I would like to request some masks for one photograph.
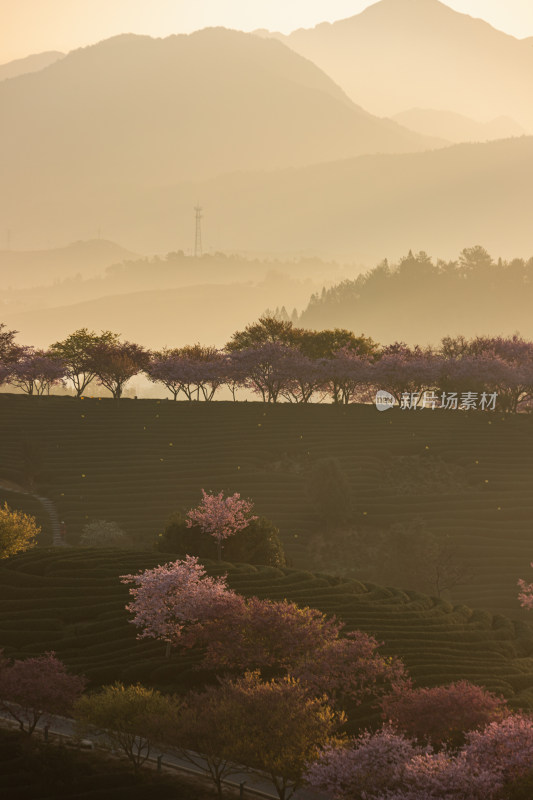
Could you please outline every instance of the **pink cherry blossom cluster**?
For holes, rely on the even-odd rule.
[[[385,658],[378,652],[379,644],[372,636],[360,631],[342,633],[343,624],[315,609],[303,608],[287,601],[270,601],[253,597],[226,607],[223,615],[216,619],[207,620],[189,632],[195,644],[201,644],[204,649],[204,666],[215,669],[225,668],[242,671],[260,668],[274,668],[301,680],[315,694],[327,693],[331,699],[341,701],[348,697],[357,703],[370,694],[377,694],[409,684],[405,667],[398,658]]]
[[[481,729],[467,733],[465,744],[456,752],[445,750],[434,752],[427,746],[423,748],[388,725],[373,734],[366,732],[342,746],[324,748],[317,761],[307,767],[306,781],[312,788],[326,792],[336,800],[491,800],[498,796],[502,787],[531,772],[533,763],[533,719],[517,714],[490,723]]]
[[[533,583],[529,583],[522,579],[519,579],[518,584],[521,591],[518,596],[519,601],[522,607],[529,609],[533,609]],[[533,563],[531,563],[532,568],[533,567]]]
[[[464,740],[464,734],[509,713],[504,700],[488,691],[467,681],[463,680],[447,685],[428,688],[408,688],[402,687],[400,691],[387,696],[382,701],[383,717],[408,736],[412,736],[420,741],[429,741],[435,746],[461,744]]]
[[[239,531],[245,529],[251,521],[257,519],[257,516],[249,516],[253,506],[252,502],[241,498],[239,492],[225,498],[222,491],[217,494],[209,493],[202,489],[202,500],[198,507],[189,511],[187,515],[187,526],[192,528],[195,524],[205,533],[211,534],[218,543]]]
[[[533,769],[533,720],[528,716],[520,714],[513,714],[500,721],[491,722],[482,730],[477,730],[469,732],[466,737],[466,743],[463,750],[468,762],[480,768],[486,766],[503,781],[507,781],[524,774]]]
[[[245,599],[228,588],[225,578],[209,578],[195,556],[134,575],[122,575],[122,583],[135,584],[130,590],[133,599],[126,608],[133,614],[132,623],[141,630],[139,638],[150,637],[160,639],[172,645],[201,648],[203,655],[201,667],[241,671],[273,668],[299,679],[315,694],[327,693],[338,699],[349,697],[358,702],[371,693],[382,693],[409,683],[403,662],[396,658],[384,658],[378,651],[379,643],[368,634],[358,631],[340,635],[344,625],[315,609],[303,608],[286,601],[262,600],[256,597]]]
[[[10,368],[4,367],[6,373],[4,379],[29,394],[42,395],[49,391],[52,386],[63,384],[66,374],[66,369],[64,364],[61,360],[42,350],[35,350],[31,348],[24,348],[18,359]]]
[[[323,750],[318,760],[309,766],[305,778],[307,783],[314,788],[328,793],[337,800],[381,797],[386,791],[400,787],[403,783],[407,765],[418,755],[427,752],[414,742],[397,733],[393,728],[386,726],[378,732],[373,734],[366,732],[351,740],[348,746],[341,747],[329,746]]]
[[[69,713],[75,701],[79,698],[87,683],[83,676],[69,674],[64,664],[56,657],[54,652],[48,652],[40,656],[11,661],[6,658],[0,649],[0,710],[14,719],[22,730],[32,734],[39,720],[48,721],[52,715]]]
[[[132,622],[142,630],[138,638],[157,638],[174,645],[180,641],[184,623],[200,620],[211,615],[217,616],[227,605],[231,604],[235,595],[227,586],[225,577],[213,578],[207,576],[204,569],[196,557],[187,556],[183,559],[135,574],[121,575],[121,583],[135,585],[129,590],[133,599],[126,607],[134,616]]]

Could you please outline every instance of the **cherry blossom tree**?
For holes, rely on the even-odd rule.
[[[67,714],[81,694],[86,684],[85,677],[68,674],[64,664],[51,651],[41,656],[9,662],[0,651],[0,709],[16,720],[21,730],[31,736],[40,720],[49,721],[50,715]]]
[[[374,733],[365,732],[343,747],[325,747],[315,763],[309,765],[305,777],[311,787],[328,793],[337,800],[489,800],[496,797],[504,782],[502,776],[495,772],[487,762],[477,763],[462,751],[456,755],[443,751],[435,753],[428,748],[422,748],[413,740],[400,734],[393,728],[387,726]]]
[[[216,541],[219,562],[221,561],[223,541],[237,532],[245,529],[251,521],[257,519],[256,515],[250,515],[254,504],[248,500],[241,499],[240,494],[236,493],[225,498],[222,491],[218,494],[208,493],[202,488],[202,500],[198,506],[187,513],[187,527],[196,525],[205,533],[211,534]]]
[[[372,363],[368,356],[361,356],[348,347],[345,347],[336,352],[332,358],[326,359],[322,362],[322,368],[325,374],[324,385],[332,398],[334,404],[347,404],[361,398],[361,392],[373,383],[373,374]]]
[[[523,579],[519,579],[518,584],[521,591],[518,596],[519,601],[522,607],[529,610],[533,609],[533,583],[529,583]],[[530,566],[533,567],[533,561]]]
[[[403,394],[413,395],[416,403],[418,400],[417,396],[424,392],[432,389],[436,386],[440,359],[429,352],[425,352],[418,348],[411,350],[403,345],[399,344],[384,349],[381,357],[376,362],[373,369],[374,385],[379,388],[389,391],[400,405]]]
[[[180,361],[178,349],[170,350],[165,350],[152,354],[150,361],[146,367],[145,372],[150,381],[154,383],[162,383],[172,395],[174,401],[177,401],[179,395],[182,389],[182,381],[183,375],[179,369]]]
[[[327,693],[332,699],[341,702],[347,698],[359,704],[366,696],[379,694],[404,685],[408,680],[404,665],[398,658],[384,658],[378,651],[379,643],[372,637],[361,631],[342,633],[343,624],[315,609],[303,608],[287,601],[272,601],[252,597],[247,600],[239,598],[224,608],[220,614],[206,617],[186,632],[187,644],[201,646],[204,652],[202,666],[216,670],[225,669],[241,671],[257,669],[273,669],[300,679],[313,694]]]
[[[150,354],[141,346],[130,342],[108,341],[102,341],[91,348],[91,363],[95,374],[100,384],[109,390],[115,399],[120,399],[126,383],[133,377],[141,372],[148,366]]]
[[[235,601],[236,595],[228,588],[224,577],[214,578],[208,577],[196,557],[188,556],[183,560],[179,560],[135,574],[121,575],[121,583],[134,585],[129,589],[132,600],[126,607],[133,615],[132,623],[141,630],[137,638],[154,638],[161,639],[167,643],[167,656],[170,652],[170,647],[182,641],[182,632],[186,624],[207,618],[215,618]]]
[[[433,798],[440,800],[490,800],[504,796],[499,791],[504,787],[510,787],[514,781],[531,774],[531,766],[533,758],[533,721],[528,717],[518,714],[490,723],[480,730],[471,731],[466,734],[466,743],[456,755],[445,751],[416,755],[407,763],[401,788],[381,796],[387,800],[426,800]]]
[[[287,384],[287,377],[286,362],[293,352],[290,346],[276,341],[272,342],[268,341],[259,345],[232,352],[231,361],[237,370],[244,374],[243,385],[259,395],[264,402],[273,403],[277,402]]]
[[[244,360],[237,351],[226,354],[224,360],[220,366],[220,370],[223,376],[224,383],[230,390],[234,403],[236,400],[236,393],[238,389],[246,387],[247,377],[247,366]]]
[[[524,362],[533,358],[533,342],[526,340],[516,334],[509,337],[498,336],[494,337],[479,336],[472,339],[468,342],[467,348],[467,352],[472,355],[495,354],[508,363]]]
[[[467,763],[474,767],[481,769],[489,768],[492,773],[503,782],[509,782],[531,771],[533,762],[533,721],[530,717],[520,714],[512,714],[501,720],[491,722],[481,730],[470,731],[466,736],[466,743],[461,752]]]
[[[326,396],[327,371],[324,365],[328,363],[323,359],[312,359],[302,353],[296,348],[287,351],[278,368],[279,374],[282,380],[281,396],[290,402],[299,403],[309,403],[317,391],[321,394],[321,399]]]
[[[507,412],[516,411],[519,401],[527,395],[527,388],[526,365],[511,364],[495,353],[481,353],[479,354],[468,354],[458,358],[444,360],[441,364],[439,372],[438,385],[440,390],[447,393],[453,392],[457,393],[472,392],[489,394],[496,393],[498,409]],[[531,379],[533,385],[533,371]]]
[[[135,585],[129,591],[133,599],[126,608],[133,614],[132,624],[141,629],[139,638],[156,638],[186,648],[199,647],[203,654],[201,668],[242,672],[257,669],[272,669],[300,679],[313,694],[327,693],[334,699],[350,698],[358,703],[368,696],[397,690],[408,681],[404,665],[397,658],[386,658],[378,652],[379,643],[368,634],[358,631],[341,634],[343,624],[315,609],[299,607],[286,601],[262,600],[256,597],[246,599],[228,589],[225,578],[209,578],[195,556],[184,559],[133,575],[121,576],[122,583]]]
[[[11,372],[10,383],[20,388],[29,395],[42,395],[49,393],[51,386],[62,384],[66,375],[66,369],[63,362],[48,352],[41,350],[33,350],[29,348],[12,367]]]
[[[396,657],[385,657],[378,652],[381,644],[372,636],[362,631],[343,632],[340,625],[336,636],[327,641],[312,655],[309,651],[305,658],[291,670],[291,674],[299,678],[315,692],[325,692],[340,703],[347,699],[359,703],[369,696],[378,696],[392,687],[399,688],[410,683],[407,671],[402,661]]]
[[[417,688],[407,687],[394,694],[385,696],[382,700],[383,717],[406,734],[420,741],[428,740],[435,746],[441,746],[445,744],[458,746],[463,742],[465,732],[482,726],[496,718],[500,718],[506,713],[506,705],[503,699],[467,681],[460,681],[449,685],[429,688]]]
[[[531,400],[533,396],[533,343],[515,335],[511,337],[478,337],[468,340],[463,337],[442,339],[441,352],[445,357],[442,380],[450,371],[457,384],[464,386],[469,383],[467,390],[487,391],[488,388],[498,393],[498,408],[507,412],[516,412],[522,402]]]
[[[201,397],[206,401],[211,401],[219,387],[224,383],[225,375],[225,355],[215,347],[196,345],[181,348],[180,354],[184,364],[191,373],[191,379],[183,383],[183,390],[190,401],[195,391],[197,400]]]
[[[196,343],[196,345],[170,350],[164,350],[154,355],[146,369],[146,373],[150,380],[163,383],[171,393],[175,401],[182,392],[188,401],[198,400],[202,397],[206,401],[212,400],[217,390],[226,380],[225,356],[214,347],[204,347]]]
[[[438,753],[428,753],[414,756],[406,765],[403,781],[403,789],[385,793],[386,800],[492,800],[499,796],[503,781],[491,768],[490,764],[477,765],[473,763],[462,753],[455,755],[442,751]]]
[[[411,740],[398,733],[391,727],[386,727],[374,733],[365,732],[354,738],[344,746],[329,746],[324,748],[315,762],[308,765],[304,780],[313,788],[325,792],[338,800],[362,800],[362,798],[383,798],[385,792],[400,788],[403,784],[408,763],[416,756],[427,752]]]

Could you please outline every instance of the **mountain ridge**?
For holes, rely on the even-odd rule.
[[[119,245],[115,242],[103,239],[91,239],[89,240],[72,242],[62,247],[36,250],[0,250],[0,269],[3,285],[15,288],[25,288],[36,285],[40,281],[52,282],[66,278],[73,278],[78,272],[86,277],[99,274],[108,266],[136,256],[134,252]]]
[[[412,108],[393,116],[393,120],[412,130],[425,135],[440,135],[454,143],[467,142],[478,142],[515,137],[525,135],[525,130],[509,117],[501,116],[485,122],[481,122],[465,116],[444,110]]]
[[[439,107],[480,119],[504,115],[512,117],[529,132],[533,132],[533,109],[529,100],[533,93],[533,48],[524,45],[523,41],[499,30],[483,20],[455,11],[437,0],[380,0],[356,15],[331,23],[322,23],[313,28],[300,28],[288,35],[270,34],[313,61],[335,80],[351,98],[374,114],[391,116],[413,107],[432,107],[435,97],[439,96]]]
[[[41,53],[33,54],[1,64],[0,65],[0,81],[39,71],[64,58],[65,54],[59,51],[46,51]]]

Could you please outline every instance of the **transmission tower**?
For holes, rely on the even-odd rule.
[[[195,244],[194,253],[195,257],[202,257],[202,233],[201,231],[202,209],[198,203],[195,207],[196,217]]]

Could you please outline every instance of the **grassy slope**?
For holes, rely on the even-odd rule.
[[[126,621],[127,587],[119,582],[118,575],[157,565],[161,559],[149,553],[76,549],[38,549],[0,562],[0,643],[11,656],[22,657],[52,649],[74,670],[86,673],[95,684],[120,680],[131,682],[139,681],[182,692],[207,677],[195,671],[193,655],[164,657],[164,644],[150,640],[136,641],[136,629]],[[419,685],[433,685],[465,678],[507,695],[512,703],[533,709],[533,625],[512,621],[504,617],[457,606],[422,595],[296,570],[207,562],[209,574],[227,572],[229,585],[242,594],[280,599],[287,598],[304,605],[313,605],[344,620],[348,629],[362,629],[385,641],[383,653],[401,655]]]
[[[352,483],[358,522],[379,527],[421,515],[433,530],[451,535],[464,556],[474,561],[477,573],[471,585],[455,589],[454,600],[517,616],[516,579],[528,576],[533,547],[531,540],[533,456],[531,448],[532,418],[522,416],[506,419],[494,414],[428,411],[390,411],[381,415],[371,406],[308,406],[218,403],[206,404],[148,400],[114,402],[110,400],[0,396],[0,477],[20,480],[20,440],[27,435],[40,443],[44,459],[41,493],[55,498],[71,535],[76,536],[87,519],[100,518],[117,521],[128,532],[148,543],[162,528],[166,516],[180,505],[190,507],[198,501],[201,488],[241,492],[254,500],[258,512],[271,518],[279,527],[292,566],[309,567],[307,541],[316,519],[305,489],[305,469],[317,458],[337,455]],[[424,480],[424,464],[431,470],[435,458],[442,459],[460,478],[448,485]],[[418,456],[418,472],[410,474],[401,457]],[[292,458],[292,466],[284,467],[280,460],[285,452]]]

